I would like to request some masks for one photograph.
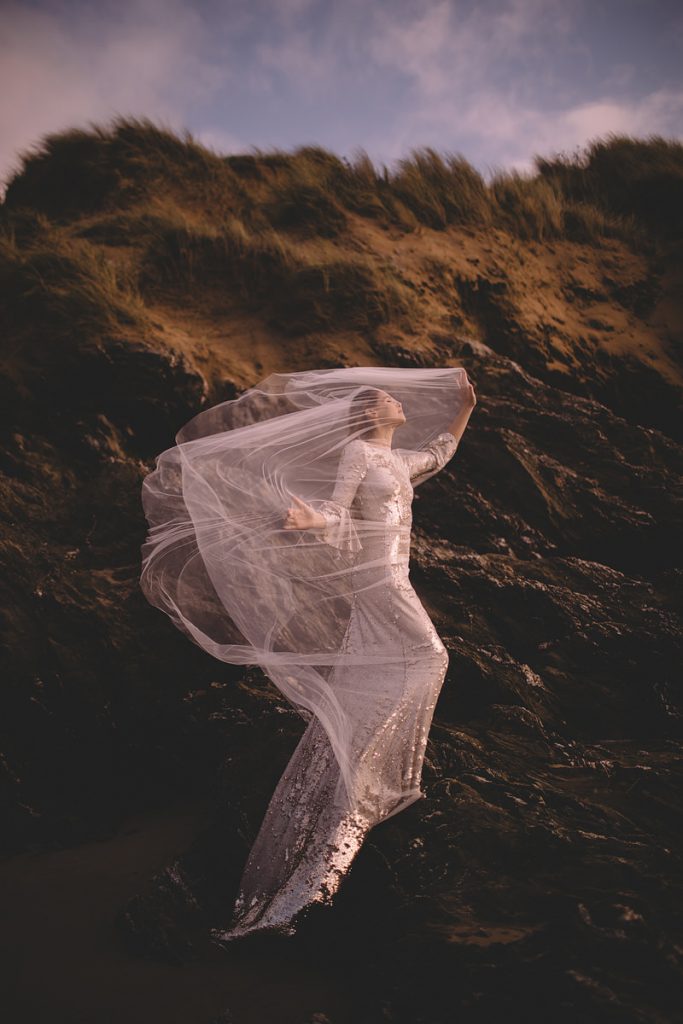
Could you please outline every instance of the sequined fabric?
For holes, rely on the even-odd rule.
[[[325,543],[355,559],[353,605],[342,647],[350,652],[401,651],[402,657],[385,666],[345,664],[337,667],[331,683],[353,725],[353,795],[340,795],[339,768],[324,729],[317,718],[312,718],[275,790],[244,868],[229,929],[212,929],[214,939],[223,943],[258,930],[294,934],[296,916],[315,903],[330,903],[370,828],[423,797],[420,784],[428,733],[448,665],[448,654],[409,580],[410,537],[414,481],[443,467],[457,449],[455,436],[444,431],[422,451],[410,451],[359,440],[350,441],[341,458],[333,498],[317,504],[327,523],[319,532]],[[373,525],[359,537],[357,521]]]

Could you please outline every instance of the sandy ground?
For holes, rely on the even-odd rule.
[[[337,246],[319,238],[299,243],[299,253],[322,259],[360,253],[379,269],[390,270],[414,302],[415,326],[406,332],[392,322],[377,328],[377,337],[423,354],[434,354],[430,334],[452,334],[451,317],[456,312],[463,323],[458,333],[479,338],[483,327],[464,308],[456,278],[477,288],[480,280],[505,285],[505,303],[532,346],[546,353],[546,369],[591,378],[599,355],[636,361],[674,386],[683,387],[683,373],[675,346],[681,330],[680,267],[673,267],[661,277],[659,298],[649,316],[644,320],[614,298],[611,288],[636,286],[648,277],[646,259],[615,239],[603,239],[599,247],[561,240],[550,243],[522,242],[499,228],[479,232],[456,226],[438,232],[424,227],[409,233],[388,231],[359,216],[349,215],[352,231]],[[202,290],[195,301],[176,306],[148,305],[148,310],[165,345],[184,355],[209,383],[228,378],[244,388],[253,385],[255,366],[259,377],[316,365],[322,357],[327,365],[374,365],[378,359],[366,340],[351,330],[316,332],[309,336],[282,337],[256,313],[246,313],[238,300],[225,293]]]

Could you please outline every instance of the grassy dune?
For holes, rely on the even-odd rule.
[[[212,397],[226,375],[245,387],[256,373],[318,355],[322,363],[392,361],[438,363],[454,334],[477,338],[557,386],[596,397],[649,424],[673,430],[682,375],[675,344],[681,316],[677,302],[683,210],[683,146],[675,141],[614,136],[593,142],[581,156],[537,157],[535,175],[498,170],[487,184],[462,155],[441,155],[429,147],[415,150],[392,170],[376,168],[362,149],[349,161],[318,147],[222,156],[200,145],[188,132],[182,139],[147,120],[117,118],[108,126],[53,134],[23,156],[0,208],[0,274],[9,305],[9,330],[30,332],[33,344],[47,324],[55,347],[124,332],[154,347],[169,345],[193,363]],[[642,371],[649,377],[651,397],[647,411],[632,376]]]

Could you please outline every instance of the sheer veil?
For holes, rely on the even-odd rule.
[[[351,499],[334,497],[340,462],[349,443],[366,435],[368,427],[359,398],[379,388],[400,401],[406,420],[393,431],[393,451],[420,451],[449,426],[467,397],[467,374],[463,368],[353,367],[272,374],[236,398],[200,412],[176,434],[176,445],[161,453],[142,486],[142,501],[149,528],[142,552],[141,588],[150,603],[167,613],[178,628],[211,655],[225,662],[259,666],[306,721],[317,715],[329,738],[348,790],[352,770],[349,716],[335,689],[335,678],[345,665],[382,666],[404,658],[402,652],[373,643],[367,650],[350,650],[344,641],[355,592],[387,583],[387,562],[358,564],[364,538],[380,527],[360,514]],[[294,496],[336,517],[334,530],[284,528],[284,519]],[[436,471],[428,468],[411,483],[420,485]]]

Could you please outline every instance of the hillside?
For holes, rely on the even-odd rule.
[[[580,158],[539,158],[533,179],[501,171],[488,185],[464,158],[418,149],[393,172],[379,171],[362,152],[351,162],[319,148],[222,156],[143,121],[117,119],[111,126],[48,136],[23,159],[0,208],[0,283],[3,299],[0,387],[2,550],[2,832],[6,854],[67,847],[93,837],[113,838],[129,814],[208,794],[215,804],[208,829],[121,917],[122,934],[135,950],[184,960],[207,955],[200,938],[208,910],[228,903],[255,827],[304,724],[258,671],[219,664],[196,649],[140,594],[141,481],[180,426],[201,408],[237,394],[271,372],[340,365],[466,366],[479,401],[455,460],[416,493],[412,579],[451,655],[430,741],[424,779],[429,798],[376,829],[352,872],[333,917],[299,940],[307,954],[323,957],[334,938],[353,945],[359,913],[371,920],[351,966],[367,971],[371,1007],[385,1006],[384,1021],[410,1020],[411,993],[429,996],[429,1022],[446,1018],[453,971],[463,972],[462,1006],[493,1020],[523,986],[533,986],[542,1008],[566,1007],[567,1020],[669,1021],[681,967],[673,946],[680,919],[676,784],[680,779],[680,538],[683,455],[683,143],[615,137],[593,143]],[[495,966],[500,988],[486,987]]]

